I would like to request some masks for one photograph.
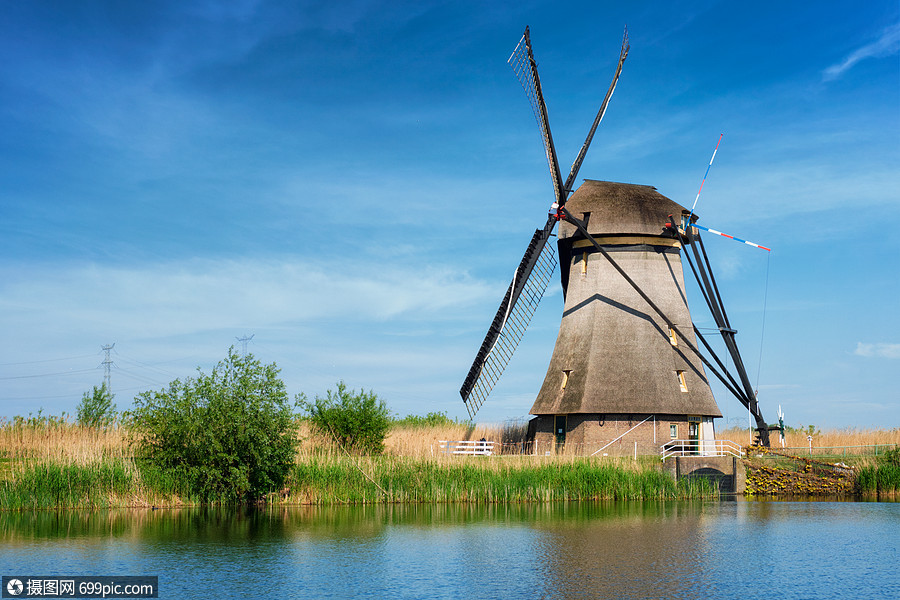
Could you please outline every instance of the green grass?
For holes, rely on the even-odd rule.
[[[183,476],[177,472],[161,470],[151,465],[142,464],[136,465],[131,459],[105,459],[99,462],[82,465],[52,461],[29,462],[14,472],[7,473],[6,478],[0,482],[0,510],[29,510],[121,507],[135,505],[196,505],[201,503],[199,498],[191,492],[189,484]],[[210,498],[207,504],[222,504],[222,500],[218,498]]]
[[[900,493],[900,445],[883,453],[877,464],[864,467],[858,473],[857,481],[860,492],[867,495],[895,495]]]
[[[408,415],[402,418],[396,418],[392,419],[392,427],[437,427],[466,424],[465,422],[459,421],[448,417],[445,412],[430,412],[424,416],[412,415]]]
[[[718,492],[712,484],[700,479],[676,481],[669,475],[654,468],[635,471],[586,459],[543,463],[498,459],[494,461],[461,458],[452,462],[442,462],[384,457],[358,461],[345,458],[314,458],[295,466],[289,478],[291,500],[313,504],[362,504],[388,502],[410,503],[457,502],[483,503],[504,502],[541,502],[565,500],[638,500],[718,497]]]
[[[11,510],[60,508],[93,508],[108,507],[115,504],[112,499],[118,496],[126,496],[133,488],[133,476],[122,461],[105,461],[88,465],[62,464],[47,461],[28,465],[12,479],[3,480],[0,484],[0,508]]]
[[[900,465],[889,463],[883,463],[881,464],[864,467],[859,471],[857,479],[860,491],[864,494],[875,495],[893,495],[900,492]]]
[[[287,502],[322,505],[339,504],[412,503],[492,503],[594,500],[662,500],[718,497],[717,488],[703,479],[686,479],[677,483],[669,474],[659,470],[655,462],[628,468],[597,459],[575,458],[546,460],[516,457],[486,459],[479,457],[460,457],[449,461],[392,457],[368,457],[322,456],[308,459],[293,466],[289,479]],[[224,504],[224,499],[211,498],[201,499],[191,492],[189,481],[179,473],[126,459],[106,459],[100,462],[84,465],[43,462],[28,463],[0,484],[0,510],[32,510],[66,508],[100,508],[135,505],[179,505]]]

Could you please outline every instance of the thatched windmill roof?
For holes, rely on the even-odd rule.
[[[561,222],[559,232],[560,263],[566,299],[560,330],[548,372],[530,414],[615,413],[721,416],[710,389],[701,362],[684,344],[672,345],[669,328],[613,267],[580,236],[573,225]],[[589,231],[672,321],[695,342],[685,295],[679,243],[662,232],[669,214],[680,215],[684,208],[648,186],[587,180],[572,196],[565,207],[577,218],[587,218]]]

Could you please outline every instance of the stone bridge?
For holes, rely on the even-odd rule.
[[[726,456],[675,456],[667,458],[664,465],[674,477],[679,480],[685,477],[702,477],[707,479],[718,486],[720,493],[729,494],[744,494],[746,487],[746,472],[742,460],[737,457],[728,455]]]

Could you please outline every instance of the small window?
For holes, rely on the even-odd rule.
[[[685,379],[683,370],[676,371],[678,379],[681,392],[686,393],[688,392],[688,390]]]
[[[677,424],[670,424],[670,438],[673,439],[677,439],[678,435],[677,430]]]
[[[670,342],[673,347],[677,347],[678,346],[678,342],[676,334],[673,328],[669,328],[669,332]]]
[[[561,389],[565,389],[566,388],[571,370],[563,370],[563,375]]]

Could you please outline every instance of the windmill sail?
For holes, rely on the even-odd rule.
[[[461,388],[460,393],[472,418],[488,396],[514,353],[548,285],[556,266],[556,258],[551,246],[546,244],[556,220],[551,217],[543,230],[536,230],[508,288]]]
[[[547,243],[560,216],[559,209],[564,206],[598,125],[602,119],[618,80],[629,49],[626,30],[615,75],[586,139],[571,169],[567,180],[563,182],[549,124],[547,110],[543,97],[536,63],[532,52],[529,29],[527,28],[508,61],[525,90],[540,129],[554,188],[554,209],[543,228],[536,231],[511,282],[460,390],[471,419],[485,401],[510,360],[546,289],[556,265],[556,257]]]
[[[566,189],[563,183],[557,156],[550,129],[547,110],[543,97],[536,62],[533,56],[530,38],[529,29],[527,26],[523,35],[508,61],[525,90],[541,132],[553,184],[556,202],[561,204],[565,201]]]

